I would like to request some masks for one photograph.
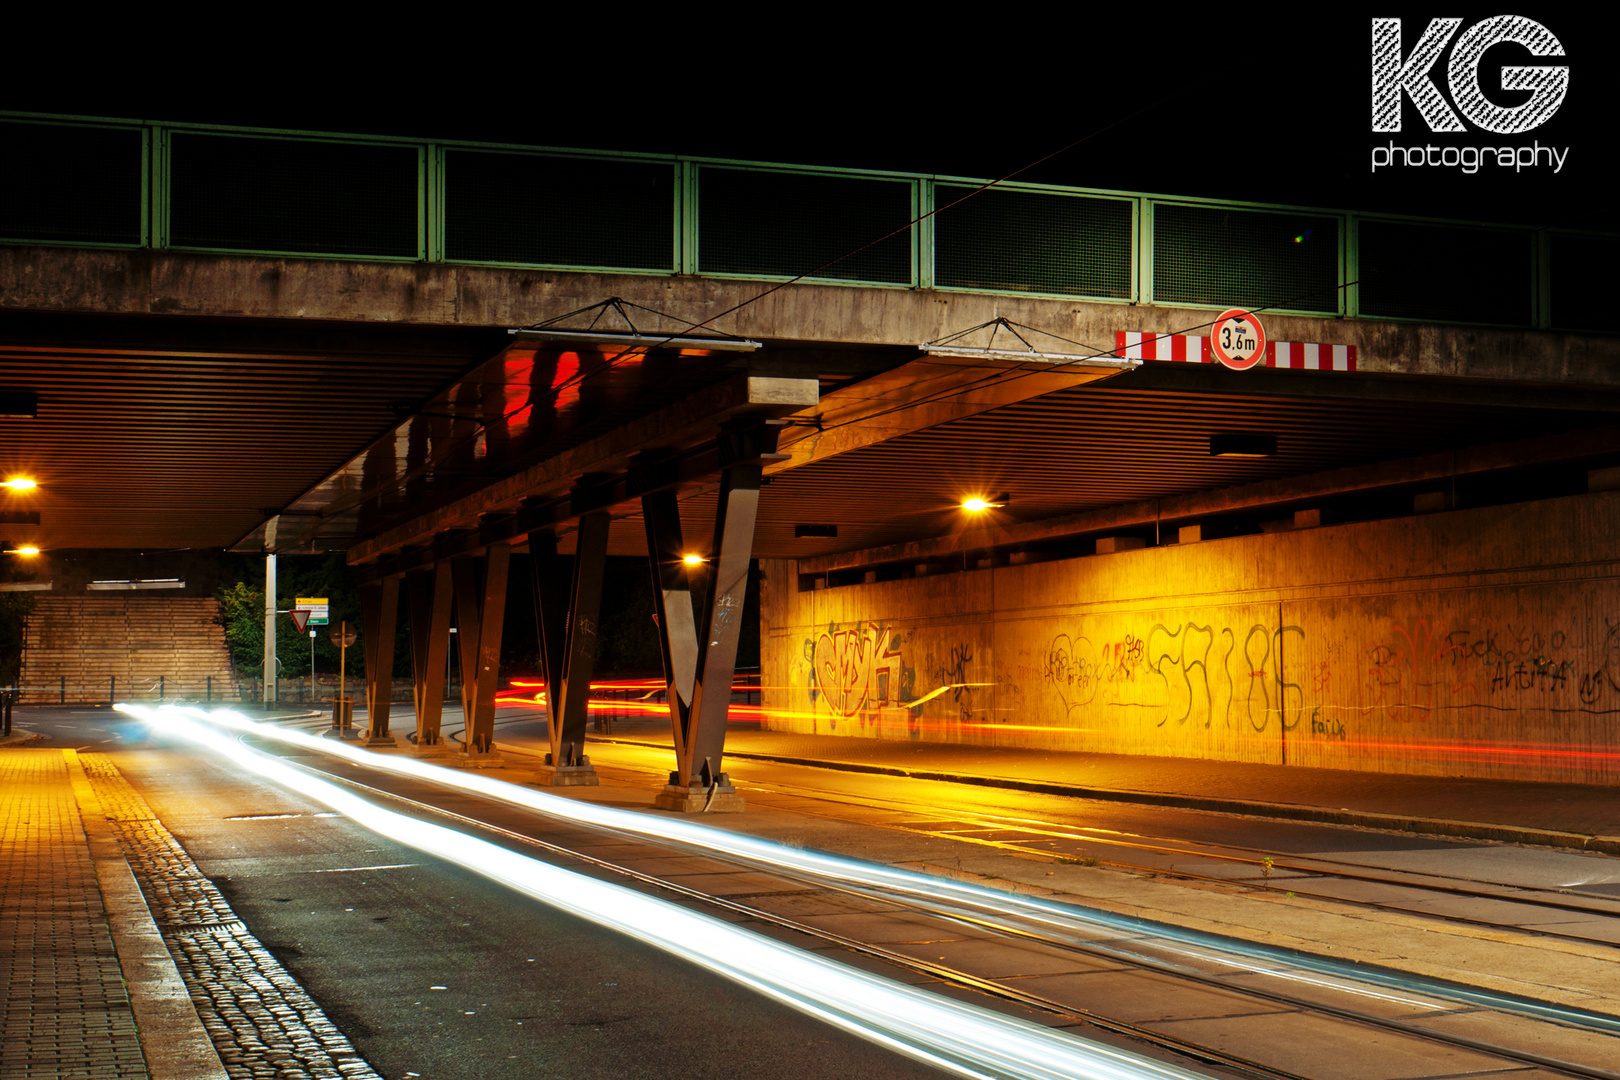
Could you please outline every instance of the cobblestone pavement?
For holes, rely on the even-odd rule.
[[[0,751],[0,934],[0,1080],[31,1078],[141,1078],[149,1076],[70,779],[67,756],[57,751]]]
[[[81,761],[117,835],[157,925],[192,996],[197,1012],[232,1080],[340,1078],[362,1079],[379,1077],[316,1004],[235,916],[233,910],[105,754],[80,754]]]

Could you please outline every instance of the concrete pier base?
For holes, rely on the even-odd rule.
[[[588,759],[583,759],[581,764],[558,766],[547,764],[536,767],[536,778],[533,782],[536,786],[549,787],[576,786],[596,786],[601,783],[594,766],[589,763]]]
[[[713,788],[696,785],[688,787],[671,784],[666,786],[655,798],[655,807],[682,813],[740,813],[746,809],[745,800],[729,781],[723,777]]]

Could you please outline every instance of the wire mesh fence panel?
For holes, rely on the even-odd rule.
[[[1015,190],[978,191],[971,185],[938,184],[935,190],[935,255],[935,281],[939,287],[1028,292],[1127,299],[1132,296],[1133,221],[1130,201]]]
[[[0,122],[0,237],[7,240],[98,244],[140,244],[143,240],[143,135],[140,129],[8,121]]]
[[[1550,259],[1551,325],[1559,329],[1620,332],[1620,305],[1615,301],[1620,292],[1620,238],[1553,233],[1550,237]]]
[[[705,166],[699,171],[699,272],[771,276],[810,275],[819,278],[908,285],[912,280],[912,238],[906,227],[912,216],[913,181],[750,170]]]
[[[1361,315],[1526,326],[1532,322],[1533,235],[1526,231],[1496,230],[1362,219],[1359,223],[1359,291]]]
[[[555,157],[450,148],[445,157],[445,253],[451,260],[656,270],[674,270],[674,188],[677,170],[673,163]]]
[[[383,257],[418,259],[421,227],[421,148],[414,145],[368,144],[175,132],[170,135],[170,243],[177,247]]]
[[[1337,217],[1174,203],[1153,204],[1153,298],[1156,303],[1192,303],[1337,313],[1340,309],[1339,221]]]

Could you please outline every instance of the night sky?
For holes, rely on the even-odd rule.
[[[1244,18],[1240,8],[1213,8],[1201,19],[1175,18],[1148,5],[1114,5],[1133,14],[1097,14],[1086,6],[995,5],[954,16],[914,6],[761,6],[727,18],[683,12],[650,17],[603,5],[566,14],[540,6],[517,13],[451,5],[410,20],[392,11],[367,17],[319,10],[236,9],[249,23],[225,27],[193,22],[64,23],[27,43],[17,35],[0,78],[0,109],[669,153],[996,178],[1062,150],[1018,180],[1444,217],[1620,231],[1612,170],[1620,93],[1620,15],[1522,2],[1484,10],[1336,6],[1326,15]],[[1572,82],[1565,103],[1545,126],[1518,135],[1432,135],[1408,103],[1402,133],[1374,136],[1370,116],[1371,17],[1402,16],[1407,52],[1436,14],[1463,17],[1458,36],[1483,17],[1506,13],[1534,17],[1559,37],[1567,57],[1536,61],[1517,45],[1498,45],[1484,55],[1486,95],[1509,107],[1529,96],[1493,88],[1502,63],[1568,63]],[[1370,170],[1372,146],[1389,142],[1442,146],[1552,145],[1569,151],[1563,171],[1487,168],[1472,176],[1447,167]],[[198,26],[207,43],[184,44],[180,27]],[[1443,87],[1448,52],[1432,71]]]

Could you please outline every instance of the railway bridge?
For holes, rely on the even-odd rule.
[[[658,156],[11,115],[0,117],[9,168],[0,205],[0,467],[40,486],[0,496],[0,538],[15,550],[226,548],[270,556],[342,549],[364,580],[369,742],[396,745],[385,685],[407,665],[417,688],[415,748],[436,751],[451,612],[462,631],[470,765],[497,763],[493,715],[510,558],[529,555],[551,713],[551,783],[591,782],[585,712],[607,555],[650,556],[676,759],[662,804],[681,810],[727,802],[723,745],[745,590],[758,579],[766,726],[825,734],[1294,764],[1378,771],[1612,783],[1620,774],[1620,326],[1611,303],[1616,237],[1567,231],[930,176]],[[1224,314],[1236,308],[1263,327],[1265,343],[1230,366],[1217,362]],[[410,622],[411,657],[390,655],[398,620]]]

